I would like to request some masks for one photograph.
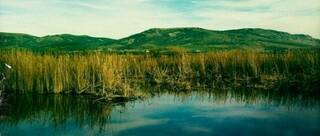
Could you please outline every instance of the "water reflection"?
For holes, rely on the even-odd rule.
[[[53,95],[12,95],[7,100],[8,104],[1,113],[0,130],[0,134],[5,135],[140,135],[200,135],[286,135],[320,135],[320,109],[318,95],[305,93],[301,94],[280,92],[242,91],[213,91],[181,92],[169,93],[165,91],[160,92],[154,91],[149,98],[120,104],[110,103],[103,103],[95,101],[89,96]]]

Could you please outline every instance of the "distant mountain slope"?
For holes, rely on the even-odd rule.
[[[9,47],[7,48],[22,47],[27,46],[35,44],[35,42],[39,37],[29,35],[25,34],[15,33],[0,33],[0,47],[2,48]]]
[[[46,36],[42,37],[38,37],[24,34],[4,33],[0,33],[0,48],[13,48],[11,47],[18,48],[24,48],[37,50],[38,49],[59,50],[76,50],[95,49],[108,45],[116,41],[116,40],[111,39],[107,38],[100,38],[87,36],[83,35],[79,36],[67,34],[55,35]]]
[[[121,39],[117,40],[106,38],[100,38],[81,35],[81,36],[66,34],[45,36],[43,37],[38,37],[25,34],[11,33],[0,33],[0,48],[25,48],[35,50],[63,50],[67,51],[84,50],[104,50],[112,48],[115,49],[132,49],[136,50],[145,49],[165,49],[173,47],[179,47],[191,50],[200,50],[225,49],[239,48],[242,49],[252,48],[263,49],[277,49],[300,48],[320,48],[320,40],[307,35],[297,34],[289,34],[289,33],[272,30],[260,29],[252,29],[254,28],[222,31],[207,30],[200,28],[169,28],[165,29],[155,28]]]
[[[303,35],[296,35],[278,31],[271,30],[257,29],[243,29],[223,31],[218,31],[208,30],[200,28],[174,28],[170,29],[151,29],[131,36],[120,40],[121,44],[127,45],[127,47],[136,48],[146,46],[146,47],[153,46],[179,46],[187,48],[201,47],[216,47],[214,46],[222,47],[220,46],[229,47],[240,47],[244,46],[259,47],[271,47],[292,48],[296,48],[313,47],[320,46],[320,40],[312,38],[311,36]]]

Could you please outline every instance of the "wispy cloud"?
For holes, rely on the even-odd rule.
[[[228,29],[248,27],[258,27],[282,30],[294,33],[304,33],[320,38],[320,6],[319,0],[252,0],[120,0],[75,0],[71,1],[57,0],[48,0],[44,1],[32,0],[0,0],[0,31],[17,32],[21,32],[39,35],[43,35],[59,33],[87,34],[97,36],[119,38],[154,27],[188,27],[192,26],[210,29]]]

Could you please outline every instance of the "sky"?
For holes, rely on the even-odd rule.
[[[71,34],[115,38],[122,38],[152,28],[187,27],[198,27],[215,30],[223,30],[245,28],[257,28],[272,29],[289,32],[295,34],[307,34],[320,39],[320,0],[0,0],[0,32],[11,32],[26,33],[38,36],[67,33]]]

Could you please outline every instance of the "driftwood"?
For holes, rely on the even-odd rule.
[[[87,87],[86,87],[83,89],[82,89],[76,93],[80,94],[89,89],[91,87],[89,86]]]
[[[95,100],[93,101],[95,102],[99,102],[97,101],[104,102],[116,102],[114,103],[125,102],[132,101],[137,99],[140,97],[130,96],[131,97],[126,96],[116,95],[111,95],[113,96],[102,97]]]
[[[103,85],[102,81],[101,83],[93,84],[95,85],[88,86],[82,89],[79,89],[81,90],[76,93],[80,94],[91,88],[95,89],[95,88],[103,86]]]
[[[108,96],[103,96],[94,100],[94,102],[112,102],[117,103],[122,102],[126,102],[138,99],[139,97],[132,96],[128,96],[114,95],[110,95]],[[104,91],[104,86],[102,82],[99,83],[95,84],[94,84],[90,86],[88,86],[84,88],[77,92],[77,94],[81,94],[90,89],[95,89],[99,87],[103,87],[102,88]]]

